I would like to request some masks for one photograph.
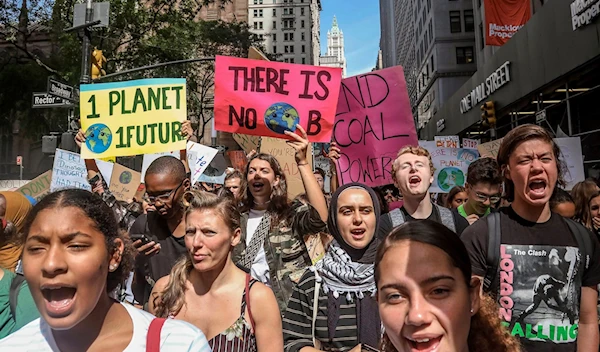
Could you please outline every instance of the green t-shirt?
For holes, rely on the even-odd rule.
[[[469,217],[464,209],[464,203],[457,208],[458,213],[465,218]],[[490,208],[489,206],[484,215],[480,217],[482,217],[487,215],[490,214],[491,210],[491,206]]]
[[[4,269],[0,269],[4,274],[0,282],[0,339],[5,337],[18,330],[40,316],[26,281],[23,282],[18,294],[17,304],[14,318],[11,313],[9,299],[10,287],[13,279],[15,278],[16,274]]]

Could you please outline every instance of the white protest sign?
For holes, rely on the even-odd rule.
[[[51,184],[50,189],[51,192],[65,188],[79,188],[91,191],[91,187],[89,184],[87,177],[87,169],[84,161],[79,154],[60,149],[56,149],[54,160]]]
[[[431,141],[419,140],[418,142],[419,146],[428,150],[429,151],[436,149],[436,143],[435,141]]]
[[[189,166],[191,173],[191,183],[195,184],[210,164],[215,156],[218,154],[218,150],[204,145],[188,141],[187,146],[187,157]]]
[[[555,138],[554,141],[560,147],[561,153],[561,160],[565,166],[563,174],[566,183],[565,190],[571,190],[575,184],[585,180],[582,151],[580,137],[568,137],[566,138]]]
[[[464,148],[473,149],[477,149],[477,147],[479,144],[479,140],[471,139],[464,138],[462,147]]]
[[[469,164],[479,158],[478,152],[472,149],[458,148],[436,148],[432,150],[429,148],[435,170],[434,175],[434,180],[429,190],[433,193],[447,193],[455,186],[464,186],[466,181],[466,176]]]
[[[178,149],[177,151],[165,152],[158,153],[152,154],[145,154],[143,155],[143,159],[141,173],[141,179],[143,184],[145,181],[145,175],[146,171],[152,162],[162,156],[168,155],[170,156],[177,157],[175,158],[180,159],[180,152]]]
[[[107,184],[107,186],[110,182],[112,177],[114,167],[114,163],[98,159],[95,159],[96,164],[103,178]]]
[[[209,164],[199,178],[197,182],[201,182],[217,184],[224,184],[225,176],[226,176],[225,172],[228,166],[223,154],[222,153],[218,153]]]
[[[459,148],[460,146],[459,137],[457,136],[435,136],[434,141],[435,139],[436,147],[447,148]]]

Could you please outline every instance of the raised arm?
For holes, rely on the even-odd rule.
[[[317,210],[321,218],[325,222],[327,222],[328,212],[327,204],[323,192],[320,187],[307,160],[307,153],[309,145],[307,134],[305,130],[299,125],[297,125],[297,130],[300,134],[290,132],[289,130],[284,133],[294,139],[286,142],[296,150],[295,157],[308,200],[311,205]]]

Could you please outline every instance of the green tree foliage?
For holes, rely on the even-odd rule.
[[[109,74],[143,66],[178,60],[223,55],[246,57],[250,46],[261,47],[259,38],[251,33],[246,22],[200,21],[200,14],[204,6],[226,6],[225,0],[152,0],[144,2],[137,0],[110,0],[110,19],[108,28],[96,28],[91,31],[92,46],[102,50],[108,61],[105,70]],[[0,117],[0,125],[18,116],[23,120],[22,127],[29,126],[35,115],[30,108],[32,91],[44,91],[48,75],[60,78],[73,85],[78,85],[81,68],[81,45],[82,33],[65,33],[65,29],[73,26],[73,10],[76,0],[4,0],[11,4],[0,12],[0,38],[12,44],[16,59],[9,62],[0,59],[0,83],[19,80],[19,88],[12,92],[0,93],[0,109],[17,112]],[[201,134],[212,115],[205,112],[211,107],[214,83],[214,64],[209,62],[168,66],[105,79],[101,82],[156,77],[186,77],[188,84],[188,107],[191,117],[199,121]],[[52,51],[37,56],[30,48],[31,29],[44,30],[52,44]],[[62,110],[63,124],[49,123],[30,130],[34,135],[39,135],[41,129],[66,128],[66,112]],[[58,111],[38,110],[49,122]]]

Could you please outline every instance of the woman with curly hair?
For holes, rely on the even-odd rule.
[[[480,298],[480,283],[478,279],[471,276],[471,266],[466,248],[458,237],[444,226],[432,221],[424,220],[416,222],[409,222],[393,230],[379,246],[375,263],[375,279],[378,290],[377,296],[382,324],[385,330],[381,348],[381,352],[396,352],[417,350],[509,352],[520,351],[519,343],[501,324],[495,302],[489,297]]]
[[[150,312],[158,316],[184,320],[198,327],[209,337],[209,344],[214,352],[236,352],[279,351],[283,350],[283,339],[281,329],[281,319],[275,297],[271,289],[251,278],[250,274],[244,272],[235,265],[231,258],[232,249],[241,241],[240,215],[233,197],[220,197],[211,193],[195,191],[184,193],[185,219],[185,242],[188,254],[173,267],[170,275],[159,279],[153,289],[149,304]]]
[[[233,259],[236,264],[249,272],[254,278],[272,288],[276,296],[281,313],[285,310],[294,286],[312,262],[302,236],[312,233],[318,233],[325,230],[328,211],[326,200],[307,159],[309,143],[307,134],[301,125],[296,125],[296,134],[286,130],[285,134],[290,138],[286,143],[294,149],[296,163],[308,200],[308,205],[299,201],[289,202],[286,177],[280,164],[273,155],[265,153],[256,154],[250,158],[245,170],[245,180],[241,194],[241,226],[242,232],[240,244],[234,249]]]
[[[210,351],[206,339],[198,329],[184,322],[157,320],[151,315],[130,305],[116,302],[108,295],[130,272],[133,261],[133,249],[120,231],[113,212],[99,196],[84,190],[68,189],[47,195],[34,207],[25,220],[20,241],[24,246],[22,261],[24,274],[41,317],[33,321],[15,333],[0,341],[0,351],[136,351],[164,349],[182,351]]]

